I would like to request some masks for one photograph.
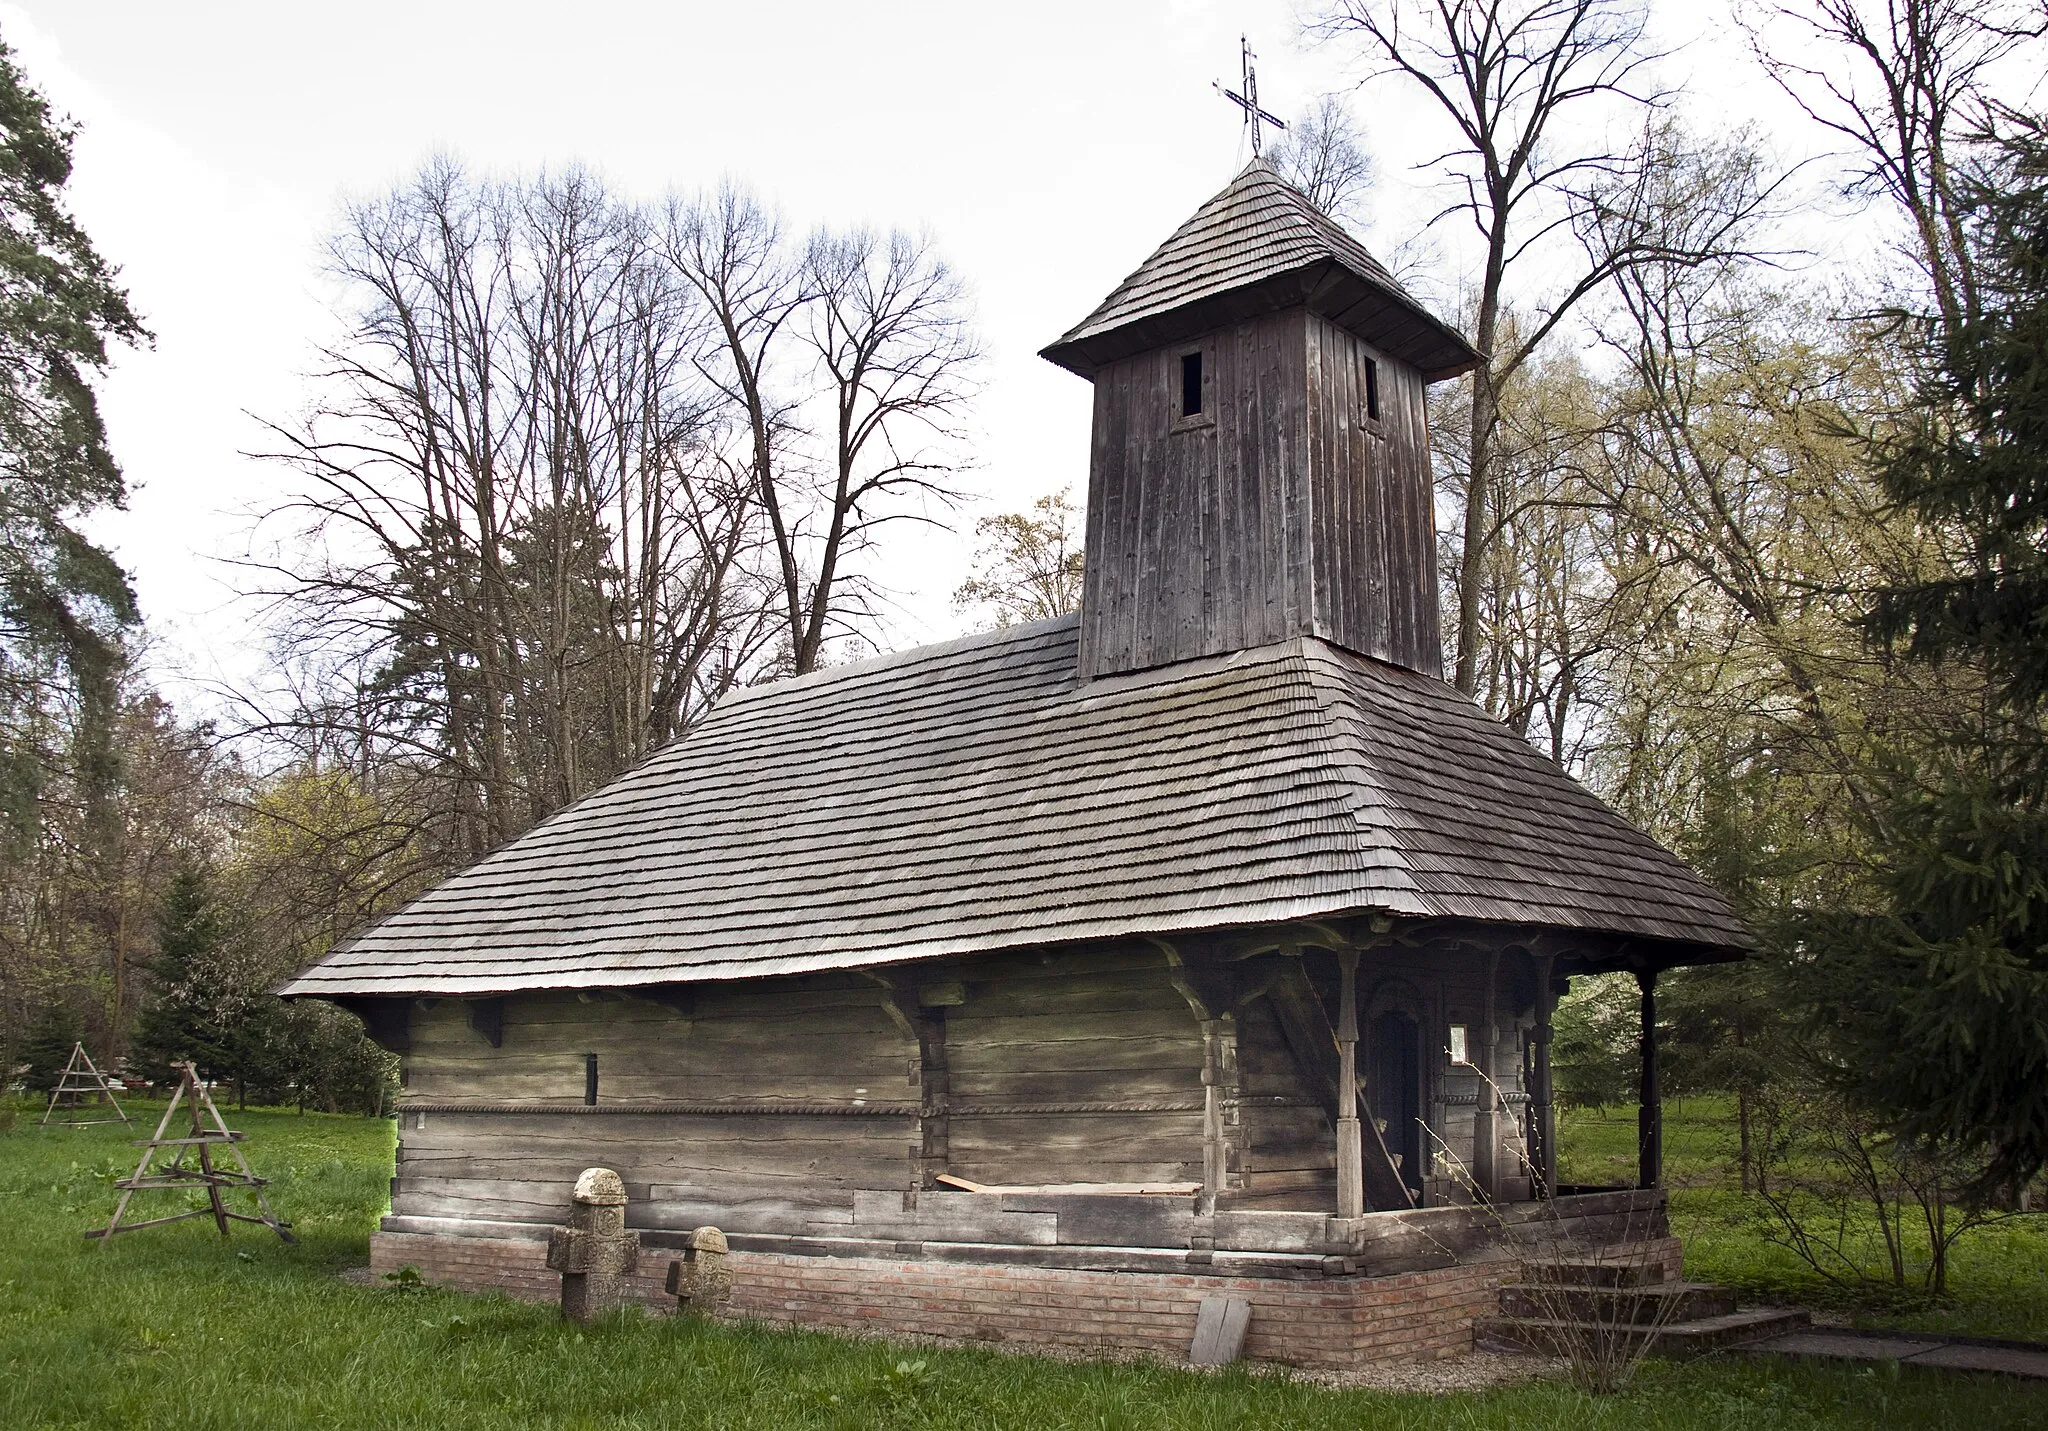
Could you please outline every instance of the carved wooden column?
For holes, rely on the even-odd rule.
[[[1497,1017],[1497,987],[1500,950],[1488,952],[1485,991],[1485,1001],[1476,1049],[1470,1051],[1478,1080],[1474,1122],[1473,1177],[1479,1192],[1490,1201],[1499,1195],[1498,1161],[1499,1136],[1498,1123],[1499,1092],[1495,1074],[1496,1055],[1499,1036]]]
[[[1662,1117],[1656,1025],[1655,970],[1637,972],[1640,996],[1639,1187],[1658,1188],[1662,1180]]]
[[[1554,1197],[1557,1165],[1554,1096],[1551,1050],[1555,996],[1552,988],[1554,956],[1544,955],[1536,961],[1538,981],[1532,1099],[1535,1174],[1539,1182],[1537,1197]]]
[[[1358,1112],[1357,1046],[1358,1040],[1357,994],[1358,951],[1350,949],[1339,951],[1340,984],[1337,1038],[1339,1061],[1338,1081],[1337,1156],[1338,1216],[1345,1219],[1362,1216],[1365,1210],[1361,1130]]]
[[[1185,1001],[1197,1021],[1202,1039],[1203,1133],[1203,1184],[1201,1204],[1205,1214],[1213,1212],[1218,1196],[1243,1189],[1248,1159],[1247,1131],[1244,1124],[1237,1041],[1237,1022],[1232,1010],[1237,998],[1237,976],[1229,970],[1187,965],[1178,949],[1166,940],[1153,939],[1167,960],[1167,979]]]
[[[1217,1196],[1242,1187],[1244,1166],[1244,1134],[1235,1019],[1227,1014],[1201,1020],[1204,1054],[1202,1080],[1204,1091],[1204,1197],[1212,1205]]]

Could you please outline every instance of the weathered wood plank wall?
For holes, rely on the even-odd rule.
[[[1436,674],[1440,667],[1432,498],[1420,375],[1302,308],[1263,317],[1111,364],[1096,377],[1080,663],[1084,676],[1143,668],[1315,634],[1356,651]],[[1205,407],[1198,419],[1181,416],[1181,360],[1192,352],[1203,357]],[[1380,417],[1368,415],[1366,366],[1377,363]]]
[[[1319,315],[1305,316],[1308,379],[1307,452],[1318,633],[1347,648],[1434,675],[1441,674],[1441,650],[1432,485],[1428,456],[1423,381],[1414,368],[1387,356]],[[1368,364],[1376,366],[1380,416],[1368,415]]]
[[[951,1172],[980,1183],[1200,1182],[1203,1175],[1203,1044],[1197,1019],[1169,981],[1160,952],[1147,948],[1090,954],[1004,956],[961,967],[966,1002],[948,1012],[947,1055],[953,1101],[950,1120]],[[1090,1111],[1073,1105],[1113,1105]]]
[[[394,1213],[520,1222],[557,1220],[577,1173],[597,1163],[618,1169],[656,1226],[712,1221],[733,1230],[843,1236],[862,1194],[932,1189],[941,1171],[986,1184],[1151,1183],[1203,1185],[1220,1209],[1334,1210],[1335,1138],[1320,1089],[1283,1033],[1268,995],[1280,956],[1198,971],[1179,967],[1153,945],[991,957],[919,967],[889,980],[837,975],[699,988],[670,1000],[563,993],[507,996],[498,1012],[496,1046],[460,1000],[428,1001],[412,1014]],[[1368,950],[1361,989],[1396,983],[1422,991],[1422,1110],[1432,1129],[1427,1202],[1466,1201],[1479,1075],[1448,1060],[1446,1026],[1485,1027],[1485,961],[1472,952]],[[1529,1195],[1519,1153],[1522,1044],[1533,1028],[1533,981],[1511,957],[1498,986],[1496,1081],[1505,1094],[1502,1196]],[[1335,991],[1324,950],[1300,956],[1325,1003]],[[584,1057],[598,1056],[599,1105],[584,1107]]]

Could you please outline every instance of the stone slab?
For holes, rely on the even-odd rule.
[[[1758,1341],[1750,1345],[1749,1350],[1776,1355],[1818,1357],[1868,1361],[1900,1360],[1940,1348],[1940,1341],[1894,1337],[1874,1337],[1819,1329],[1794,1332]]]
[[[1995,1373],[2033,1379],[2048,1380],[2048,1349],[2030,1349],[1962,1344],[1948,1344],[1911,1357],[1908,1364],[1957,1370]]]
[[[1859,1362],[1896,1361],[1906,1365],[1956,1371],[1992,1373],[2048,1381],[2048,1347],[1988,1344],[1937,1338],[1824,1329],[1814,1329],[1763,1339],[1742,1349],[1748,1353]]]

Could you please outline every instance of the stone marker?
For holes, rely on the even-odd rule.
[[[617,1172],[603,1168],[586,1169],[576,1182],[569,1227],[550,1229],[547,1266],[562,1275],[561,1306],[563,1316],[585,1325],[618,1307],[622,1300],[624,1277],[637,1269],[639,1234],[625,1230],[626,1193]]]
[[[705,1226],[687,1234],[683,1259],[670,1262],[665,1289],[678,1298],[678,1310],[705,1315],[715,1315],[723,1311],[730,1298],[732,1280],[726,1236],[717,1227]]]

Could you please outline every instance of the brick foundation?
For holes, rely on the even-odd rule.
[[[1471,1351],[1473,1320],[1497,1311],[1497,1290],[1512,1264],[1493,1262],[1392,1276],[1298,1280],[1102,1271],[734,1251],[734,1314],[771,1324],[842,1329],[881,1335],[918,1334],[966,1341],[1185,1358],[1202,1297],[1241,1296],[1253,1307],[1244,1355],[1254,1360],[1339,1368],[1364,1362],[1439,1358]],[[372,1269],[380,1273],[411,1264],[430,1282],[472,1292],[495,1288],[532,1300],[554,1300],[560,1279],[544,1267],[545,1243],[531,1239],[379,1232],[371,1240]],[[650,1305],[674,1305],[661,1289],[672,1252],[647,1247],[632,1291]],[[1664,1238],[1639,1249],[1677,1273],[1678,1242]]]

